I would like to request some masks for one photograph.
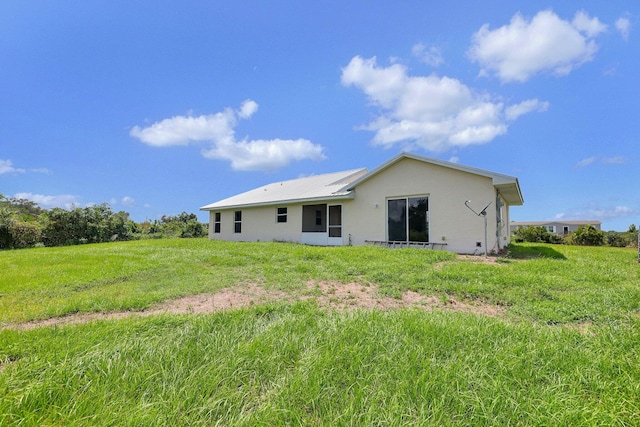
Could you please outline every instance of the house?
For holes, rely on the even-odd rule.
[[[577,230],[582,225],[593,225],[597,230],[601,230],[601,222],[596,220],[583,220],[581,221],[534,221],[518,222],[514,221],[510,223],[510,230],[512,234],[519,228],[534,226],[543,226],[549,232],[562,236],[567,235]]]
[[[444,249],[459,253],[485,253],[485,234],[487,237],[487,252],[497,252],[510,242],[509,223],[509,207],[523,205],[523,199],[517,178],[480,169],[408,153],[401,153],[372,171],[363,168],[272,183],[205,206],[200,209],[209,212],[209,239],[237,241],[286,241],[314,245],[360,245],[370,243],[389,245],[410,245]]]

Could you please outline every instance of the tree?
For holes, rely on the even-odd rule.
[[[36,203],[25,199],[8,198],[0,193],[0,249],[19,248],[29,247],[41,242],[41,233],[42,229],[37,220],[39,216],[43,211]]]
[[[196,215],[192,213],[183,212],[176,216],[162,216],[161,219],[159,228],[161,233],[169,236],[186,238],[199,237],[205,236],[207,233],[206,228],[203,224],[199,222]]]
[[[114,240],[129,240],[132,235],[132,228],[128,213],[122,211],[114,214],[110,207],[105,202],[104,204],[80,208],[75,208],[69,211],[59,208],[54,208],[47,212],[43,234],[44,243],[48,246],[70,245],[82,243],[93,243],[106,242]]]
[[[11,230],[13,223],[13,219],[10,211],[4,206],[0,206],[0,249],[6,249],[12,247],[12,243]]]
[[[70,209],[54,208],[47,210],[41,208],[34,202],[24,199],[7,198],[0,193],[0,249],[25,248],[40,244],[47,246],[56,246],[128,240],[132,239],[135,233],[152,234],[156,236],[183,237],[201,237],[207,234],[206,225],[199,222],[196,215],[184,212],[176,216],[163,216],[161,221],[147,222],[137,224],[129,218],[129,213],[122,211],[114,212],[107,203]]]

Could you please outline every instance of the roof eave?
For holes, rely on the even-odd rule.
[[[201,211],[211,211],[258,207],[279,206],[287,204],[300,204],[304,203],[328,201],[343,200],[349,200],[355,197],[354,191],[347,194],[342,194],[330,196],[329,197],[325,196],[312,198],[302,198],[296,199],[278,200],[265,202],[228,205],[207,205],[200,208]]]
[[[524,204],[524,201],[518,181],[516,177],[515,181],[509,182],[496,183],[494,179],[494,186],[505,200],[510,206],[520,206]]]

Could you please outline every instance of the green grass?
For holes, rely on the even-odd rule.
[[[386,288],[390,294],[397,292],[397,282],[413,282],[422,267],[430,268],[439,261],[453,259],[450,253],[413,250],[402,253],[370,247],[362,248],[322,248],[280,243],[242,243],[212,242],[202,239],[175,239],[171,240],[153,240],[0,252],[0,324],[46,318],[72,313],[143,309],[156,302],[185,295],[210,292],[245,282],[257,283],[269,288],[294,291],[302,289],[306,281],[315,280],[356,281],[360,280],[391,284],[393,288]]]
[[[148,241],[0,252],[0,360],[0,425],[568,425],[640,425],[640,271],[635,250],[539,245],[515,245],[509,257],[491,265],[461,260],[443,251],[389,250],[371,247],[318,248],[278,243],[217,243],[199,239]],[[165,315],[23,330],[7,328],[10,324],[76,312],[135,310],[169,298],[215,290],[248,282],[298,295],[311,280],[372,283],[385,295],[398,296],[408,289],[445,298],[502,305],[506,314],[497,318],[447,311],[428,312],[419,309],[328,311],[311,302],[276,303],[203,315]]]

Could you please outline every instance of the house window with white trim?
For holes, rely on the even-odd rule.
[[[214,233],[220,233],[221,231],[221,214],[220,212],[216,212],[214,215]]]
[[[547,226],[547,231],[549,231],[551,233],[555,233],[556,231],[556,227],[552,225],[548,225],[550,226]]]
[[[242,211],[235,211],[234,214],[234,232],[237,233],[241,233],[242,217]]]
[[[277,209],[276,222],[279,223],[286,223],[287,221],[287,207],[280,207],[278,208]]]

